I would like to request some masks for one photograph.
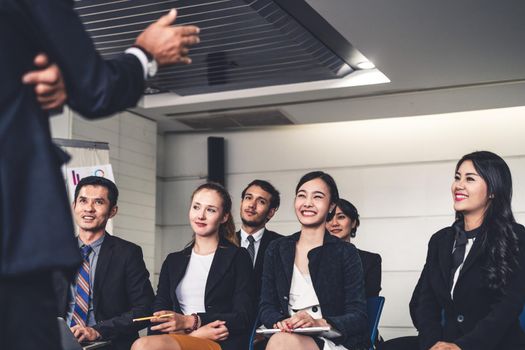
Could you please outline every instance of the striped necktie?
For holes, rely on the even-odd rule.
[[[253,236],[251,235],[250,234],[247,238],[247,239],[249,242],[247,249],[253,264],[254,264],[255,256],[255,245],[254,247],[255,240]]]
[[[80,248],[83,259],[83,263],[78,272],[77,277],[75,304],[74,310],[71,322],[71,327],[78,324],[79,325],[86,326],[88,313],[90,302],[90,274],[89,255],[93,249],[90,246],[86,245]]]

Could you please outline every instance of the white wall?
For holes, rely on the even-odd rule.
[[[156,193],[157,123],[128,112],[122,112],[111,117],[99,120],[87,120],[67,111],[61,116],[55,117],[51,124],[53,137],[108,142],[110,149],[110,162],[113,167],[115,178],[120,194],[118,203],[119,211],[114,220],[114,234],[141,246],[144,254],[144,260],[149,271],[153,273],[155,264],[155,227]]]
[[[282,206],[268,227],[284,234],[291,234],[299,228],[292,207],[295,186],[300,176],[311,170],[322,169],[333,175],[338,184],[341,196],[350,200],[357,206],[363,220],[354,243],[360,248],[380,253],[383,258],[383,294],[387,299],[381,322],[381,333],[386,339],[414,333],[408,313],[408,301],[425,259],[427,242],[432,233],[452,222],[453,214],[450,187],[456,162],[463,154],[476,150],[491,150],[503,156],[508,162],[513,174],[515,186],[513,207],[519,221],[525,222],[525,146],[522,140],[525,133],[525,107],[425,116],[285,127],[255,130],[206,133],[166,134],[163,138],[161,166],[159,166],[157,226],[159,255],[155,267],[156,274],[164,257],[170,252],[181,249],[191,238],[191,230],[186,219],[191,191],[206,178],[206,136],[221,136],[226,138],[226,159],[227,185],[234,199],[234,214],[238,225],[239,198],[243,187],[254,178],[269,179],[282,193]]]

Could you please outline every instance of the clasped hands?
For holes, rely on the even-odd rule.
[[[461,348],[460,347],[453,343],[451,343],[439,341],[433,346],[428,350],[461,350]]]
[[[183,333],[186,329],[190,329],[193,327],[195,320],[192,315],[184,315],[171,311],[164,310],[153,313],[153,316],[170,315],[170,317],[155,318],[150,320],[153,323],[157,323],[157,325],[151,327],[151,330],[166,333]],[[209,339],[215,341],[221,341],[227,339],[229,335],[229,332],[225,321],[218,320],[199,327],[195,330],[188,334],[191,336]]]
[[[304,311],[299,311],[291,317],[278,322],[273,325],[273,328],[278,329],[284,332],[292,332],[295,328],[314,327],[331,327],[325,319],[314,319],[308,312]]]

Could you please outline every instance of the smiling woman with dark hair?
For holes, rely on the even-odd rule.
[[[465,155],[457,164],[452,189],[456,219],[454,224],[434,234],[429,242],[427,259],[422,275],[416,315],[418,322],[420,349],[443,350],[525,350],[525,333],[521,330],[518,318],[525,302],[525,228],[515,222],[511,209],[512,185],[511,173],[505,161],[494,153],[483,151]]]
[[[351,238],[356,237],[357,228],[360,226],[359,214],[356,207],[347,200],[340,198],[336,203],[335,213],[332,218],[326,222],[326,228],[331,234],[345,241],[351,242]],[[365,286],[365,293],[367,297],[379,296],[381,289],[381,255],[358,249],[358,251],[363,267]]]
[[[282,331],[271,336],[266,349],[271,350],[305,349],[312,350],[326,349],[353,350],[366,348],[367,316],[361,262],[355,247],[349,243],[332,236],[325,230],[325,223],[328,216],[333,214],[338,195],[337,187],[332,177],[320,170],[303,175],[297,186],[294,206],[296,215],[301,225],[301,230],[295,234],[275,240],[268,247],[264,262],[260,312],[261,321],[268,328],[276,328]],[[314,326],[328,326],[340,332],[342,336],[332,339],[328,339],[291,333],[292,329]]]

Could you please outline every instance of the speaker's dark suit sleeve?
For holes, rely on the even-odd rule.
[[[73,1],[69,0],[16,0],[17,5],[27,19],[26,24],[36,37],[41,50],[49,55],[51,59],[59,65],[63,75],[68,96],[68,104],[75,110],[85,116],[100,116],[114,113],[135,105],[142,94],[144,83],[143,69],[138,59],[134,55],[123,54],[111,60],[103,60],[97,53],[91,40],[73,7]]]
[[[136,332],[148,325],[144,323],[133,323],[133,319],[150,315],[154,295],[149,279],[149,275],[144,262],[141,248],[128,242],[118,242],[114,246],[107,270],[99,275],[98,265],[101,261],[102,255],[97,264],[97,273],[95,277],[95,314],[97,323],[93,328],[99,332],[103,339],[129,338],[136,338]],[[97,284],[98,278],[102,278],[101,284]]]

